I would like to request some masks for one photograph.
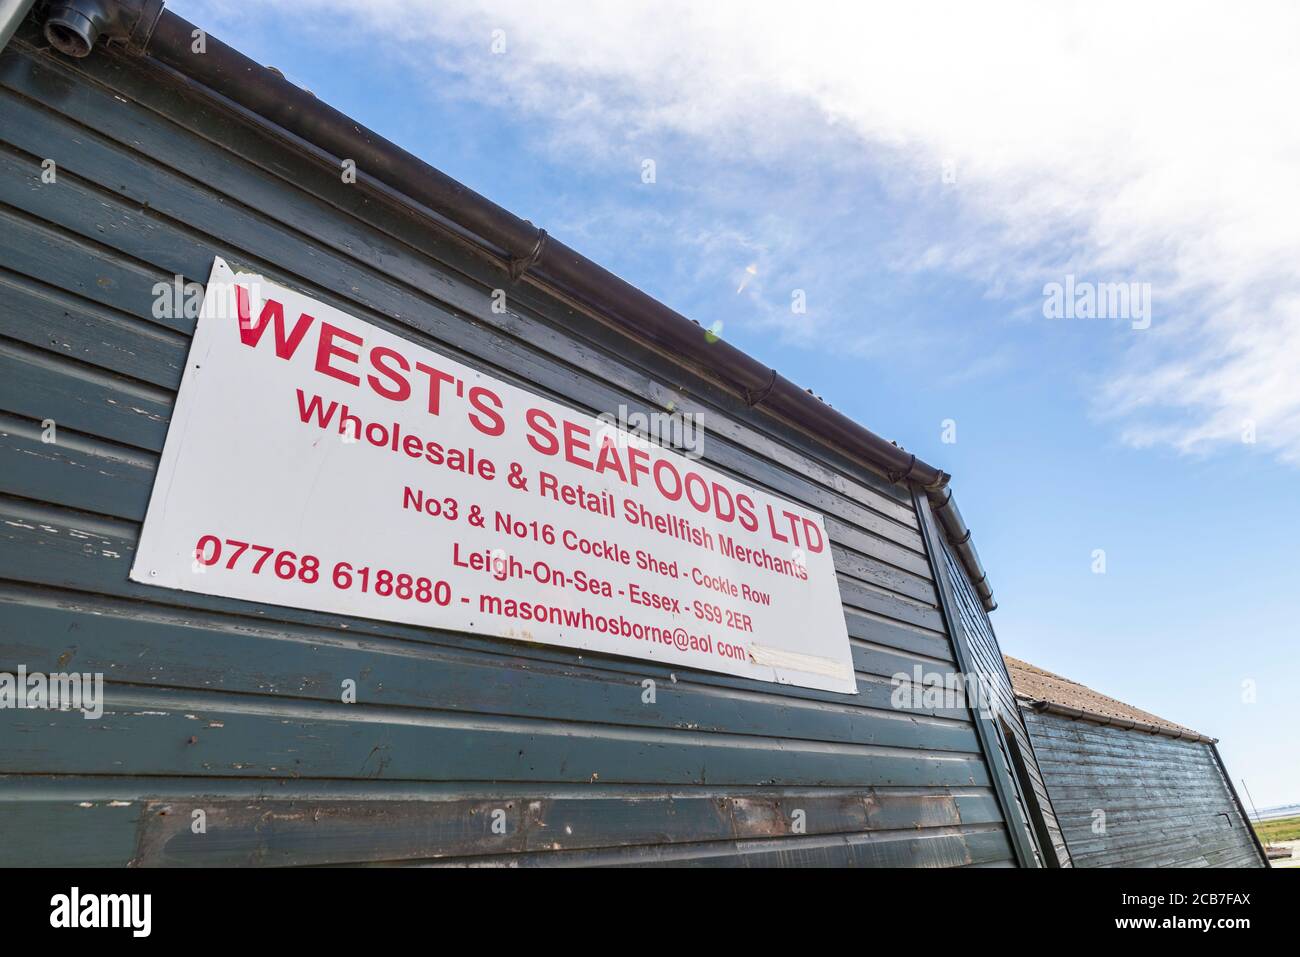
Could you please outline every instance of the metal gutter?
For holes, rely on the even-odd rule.
[[[799,429],[884,474],[892,483],[923,489],[929,497],[944,531],[956,550],[986,610],[996,609],[991,588],[948,486],[950,476],[839,413],[812,394],[528,222],[521,219],[206,33],[203,52],[194,51],[198,27],[161,7],[161,0],[71,0],[54,5],[68,17],[72,8],[89,7],[117,28],[107,36],[218,94],[262,120],[340,159],[354,160],[359,173],[412,200],[458,227],[475,243],[503,261],[513,282],[523,279],[577,302],[632,336],[696,366],[740,396],[748,406],[783,418]]]
[[[984,569],[973,544],[972,533],[958,510],[951,488],[947,484],[934,489],[927,489],[927,495],[939,523],[987,611],[993,611],[997,607]]]
[[[1098,724],[1163,736],[1175,739],[1216,745],[1218,739],[1206,736],[1196,732],[1174,729],[1137,720],[1117,717],[1039,699],[1017,698],[1033,710]]]

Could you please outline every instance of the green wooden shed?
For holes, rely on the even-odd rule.
[[[562,244],[153,2],[73,2],[24,5],[0,54],[0,672],[102,676],[102,715],[44,708],[0,708],[0,863],[7,865],[295,865],[356,863],[1069,866],[1069,855],[989,619],[993,594],[943,474]],[[810,516],[825,530],[835,632],[842,612],[851,693],[546,642],[528,629],[487,631],[350,614],[305,599],[296,606],[152,584],[135,567],[145,521],[172,446],[218,441],[174,414],[207,355],[192,349],[199,309],[156,307],[168,290],[204,289],[218,261],[376,330],[375,337],[448,358],[470,378],[588,417],[612,412],[702,414],[708,431],[700,468]],[[974,675],[987,699],[898,703],[899,678],[919,671],[954,686]],[[742,666],[814,669],[798,652],[767,651]],[[764,641],[795,650],[821,636],[795,627]],[[368,526],[358,540],[383,541],[398,530]],[[232,391],[230,420],[255,420]],[[276,509],[294,509],[298,496],[274,492]],[[327,363],[349,352],[321,345]]]

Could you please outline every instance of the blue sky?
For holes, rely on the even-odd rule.
[[[1000,605],[993,619],[1005,651],[1216,738],[1238,787],[1244,776],[1259,806],[1300,802],[1297,542],[1300,538],[1300,132],[1289,97],[1300,82],[1300,13],[1286,6],[1131,8],[1120,5],[936,5],[890,12],[829,4],[437,2],[307,0],[263,4],[170,0],[169,7],[495,201],[538,225],[816,392],[840,410],[950,472]],[[1044,283],[1149,283],[1152,322],[1044,318]],[[1094,549],[1105,550],[1106,574],[1093,573]],[[806,296],[806,313],[790,309],[796,289]],[[956,442],[942,441],[947,419],[956,422]]]

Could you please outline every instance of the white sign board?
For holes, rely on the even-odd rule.
[[[213,266],[130,578],[140,583],[258,602],[550,644],[832,691],[856,693],[844,615],[822,517],[611,424],[513,386],[256,275],[235,273],[219,258]]]

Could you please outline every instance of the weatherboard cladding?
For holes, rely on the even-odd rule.
[[[363,185],[349,186],[307,149],[275,139],[145,61],[102,51],[76,63],[34,50],[27,31],[0,58],[0,670],[105,672],[106,715],[88,722],[79,713],[0,710],[0,864],[309,864],[376,861],[517,863],[1003,865],[1016,861],[969,710],[958,708],[903,714],[891,707],[890,676],[919,662],[944,672],[955,667],[911,498],[885,480],[746,407],[705,379],[525,286],[512,287],[506,315],[488,308],[501,270]],[[824,513],[839,576],[860,694],[850,696],[664,668],[645,662],[151,588],[127,577],[195,319],[152,316],[155,283],[205,280],[215,254],[467,363],[585,411],[664,409],[705,412],[707,463]],[[209,842],[187,828],[193,808],[207,812]],[[41,184],[41,159],[57,161],[58,184]],[[346,678],[357,681],[359,704],[338,702]],[[58,444],[40,441],[44,419],[58,422]],[[642,704],[643,679],[657,680],[657,704]],[[806,834],[791,833],[794,809],[805,811]],[[506,835],[491,833],[493,812],[505,811]],[[231,415],[252,414],[231,395]]]
[[[1212,738],[1008,655],[1004,659],[1039,759],[1039,768],[1052,799],[1075,866],[1204,867],[1266,866],[1242,809],[1225,775]],[[1041,703],[1088,712],[1091,717],[1077,718],[1041,710]],[[1137,722],[1137,730],[1107,722]]]
[[[1075,867],[1265,867],[1248,825],[1225,780],[1212,744],[1108,726],[1025,708],[1024,716]]]

